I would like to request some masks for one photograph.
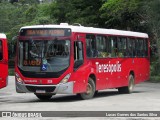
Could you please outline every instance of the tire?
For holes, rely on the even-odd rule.
[[[41,100],[47,100],[51,99],[52,95],[50,95],[46,94],[48,95],[43,94],[45,95],[39,94],[35,94],[37,97],[38,98]]]
[[[128,86],[118,88],[119,93],[124,94],[129,94],[133,92],[134,84],[134,78],[132,74],[130,74],[129,77],[129,81]]]
[[[93,98],[95,93],[95,83],[92,78],[89,78],[87,86],[87,90],[86,93],[81,93],[79,94],[80,98],[84,100]]]
[[[94,96],[97,96],[98,94],[98,90],[96,90]]]

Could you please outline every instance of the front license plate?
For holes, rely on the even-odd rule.
[[[44,90],[36,90],[36,93],[46,93],[46,91]]]

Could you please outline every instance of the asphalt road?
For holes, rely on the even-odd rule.
[[[15,88],[15,80],[13,76],[9,76],[9,83],[7,87],[2,89],[0,89],[0,111],[160,111],[160,83],[156,83],[144,82],[135,86],[134,91],[132,94],[119,94],[117,90],[116,89],[104,90],[99,92],[97,96],[96,95],[93,99],[87,100],[81,100],[75,95],[59,95],[53,96],[51,100],[47,101],[42,101],[37,98],[34,94],[30,93],[16,93]],[[94,119],[96,120],[98,118],[86,118],[89,119]],[[146,118],[143,118],[139,120],[142,120],[148,119]],[[132,120],[132,117],[127,119]],[[105,120],[107,120],[104,118],[100,118]],[[152,118],[148,118],[149,120]],[[154,118],[156,119],[158,120],[158,118]]]

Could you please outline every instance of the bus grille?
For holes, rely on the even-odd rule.
[[[36,90],[45,90],[45,92],[54,92],[54,91],[56,87],[52,86],[53,87],[42,87],[30,86],[26,86],[26,87],[30,92],[34,92],[35,94]]]

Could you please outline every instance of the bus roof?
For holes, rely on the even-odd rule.
[[[6,39],[6,35],[4,33],[0,33],[0,38],[2,38]]]
[[[63,25],[41,25],[27,26],[20,28],[23,29],[28,29],[35,28],[33,29],[40,28],[70,28],[72,31],[73,32],[87,33],[102,34],[114,35],[125,36],[135,37],[148,38],[148,34],[139,32],[127,31],[122,30],[110,29],[96,28],[92,27],[76,26],[65,24],[61,24]]]

